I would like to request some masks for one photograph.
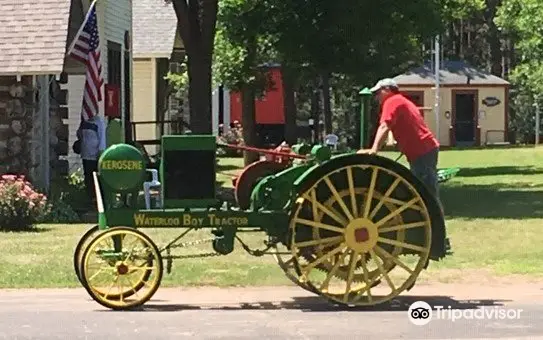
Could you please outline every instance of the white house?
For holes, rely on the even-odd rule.
[[[134,124],[133,133],[133,138],[145,145],[148,152],[154,155],[158,150],[156,146],[146,145],[146,142],[154,144],[161,134],[169,132],[170,124],[166,123],[163,131],[157,121],[168,121],[172,118],[171,114],[179,109],[177,101],[170,97],[170,90],[167,82],[164,78],[169,71],[178,72],[180,63],[184,59],[185,51],[177,26],[177,19],[173,7],[162,0],[138,0],[133,2],[133,68],[134,72],[133,81],[133,110],[132,120]]]
[[[131,95],[130,90],[132,67],[131,62],[132,56],[131,48],[132,32],[132,0],[97,0],[96,7],[101,48],[102,75],[106,84],[114,84],[120,86],[120,109],[128,121],[131,116]],[[77,62],[68,57],[63,70],[69,74],[67,83],[62,87],[68,90],[68,118],[66,122],[69,128],[69,149],[68,155],[69,167],[72,171],[77,170],[81,163],[78,155],[73,153],[71,146],[76,139],[76,133],[80,120],[80,115],[85,77],[85,69]],[[70,21],[74,24],[76,32],[89,8],[91,1],[87,0],[72,0],[72,17],[80,18],[75,26],[74,18]],[[104,101],[99,107],[102,114],[104,109]],[[66,2],[66,0],[56,0],[56,2]],[[67,44],[71,43],[72,39],[68,39]]]
[[[66,56],[67,49],[82,24],[90,4],[90,0],[0,0],[0,173],[23,173],[29,175],[35,183],[47,190],[52,176],[66,174],[70,168],[77,167],[80,161],[71,151],[71,146],[75,139],[75,133],[79,123],[85,74],[84,65]],[[130,55],[129,46],[131,26],[131,0],[97,0],[97,14],[102,53],[103,75],[106,82],[122,85],[120,105],[129,113],[130,103],[128,90],[130,82]]]

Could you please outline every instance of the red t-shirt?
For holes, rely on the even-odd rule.
[[[395,94],[384,101],[381,114],[380,123],[386,123],[393,134],[398,146],[399,150],[406,156],[409,162],[440,146],[425,123],[423,118],[417,106],[412,102],[401,94]]]

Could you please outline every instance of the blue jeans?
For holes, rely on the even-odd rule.
[[[439,184],[438,179],[437,168],[439,148],[436,148],[410,162],[410,168],[414,175],[422,181],[429,190],[435,197],[440,205],[441,206],[439,195]]]
[[[441,210],[442,215],[444,216],[444,211],[443,206],[440,200],[439,189],[439,184],[437,170],[439,148],[436,148],[410,162],[410,167],[415,176],[419,178],[434,196]],[[448,253],[450,253],[451,246],[448,238],[445,233],[445,248]]]

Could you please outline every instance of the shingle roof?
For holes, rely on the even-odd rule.
[[[505,85],[510,84],[506,80],[475,68],[463,61],[446,61],[442,64],[442,68],[440,71],[440,83],[455,85],[468,84],[468,77],[470,85]],[[435,76],[429,64],[411,70],[394,78],[399,85],[433,85],[435,82]]]
[[[33,74],[57,74],[62,72],[65,55],[71,0],[0,0],[0,75]]]
[[[137,0],[133,2],[133,57],[164,57],[169,58],[173,50],[174,42],[176,34],[177,20],[172,4],[166,4],[164,0]]]

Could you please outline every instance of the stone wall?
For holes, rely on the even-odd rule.
[[[32,168],[36,166],[30,156],[31,148],[32,131],[34,115],[34,95],[32,87],[32,77],[23,77],[18,82],[16,77],[0,77],[0,174],[11,173],[23,174],[28,176],[32,172]]]
[[[38,88],[33,76],[23,76],[18,81],[16,77],[0,76],[0,175],[8,173],[23,174],[28,177],[34,182],[40,182],[40,173],[43,173],[42,152],[50,152],[50,177],[67,174],[67,162],[60,158],[68,152],[68,129],[62,120],[68,111],[62,106],[66,101],[67,92],[60,89],[54,78],[49,78],[50,103],[49,120],[49,127],[41,126],[44,122],[38,101],[45,92]],[[49,133],[49,145],[44,146],[43,135],[46,127]]]

